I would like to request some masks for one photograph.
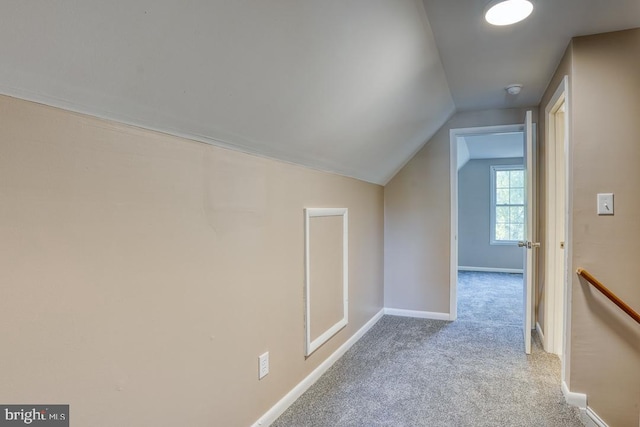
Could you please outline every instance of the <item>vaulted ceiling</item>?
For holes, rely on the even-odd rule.
[[[531,20],[509,29],[491,28],[481,19],[485,1],[469,0],[302,0],[184,0],[111,0],[4,0],[0,6],[0,93],[14,96],[239,150],[385,184],[456,110],[536,105],[571,36],[640,26],[640,2],[636,0],[538,0]],[[517,98],[506,97],[503,87],[514,80],[526,86]]]

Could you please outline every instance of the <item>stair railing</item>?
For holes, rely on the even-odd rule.
[[[578,268],[576,272],[577,274],[586,280],[594,287],[603,294],[611,301],[615,304],[634,320],[640,324],[640,314],[639,314],[612,292],[593,276],[588,272],[582,268]]]

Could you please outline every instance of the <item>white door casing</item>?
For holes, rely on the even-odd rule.
[[[544,333],[546,350],[558,354],[561,360],[563,382],[567,377],[569,359],[570,321],[569,314],[571,301],[570,294],[571,290],[569,276],[571,270],[571,199],[570,195],[571,189],[569,138],[570,138],[569,101],[569,78],[565,75],[545,107],[546,129],[546,145],[545,168],[547,175],[545,192],[546,196],[546,210],[545,214],[546,243],[545,252],[547,259],[545,263],[544,300]],[[559,241],[564,241],[564,249],[559,246]],[[563,115],[557,114],[562,109]]]
[[[534,144],[535,144],[533,131],[532,112],[527,110],[524,127],[525,131],[524,144],[524,153],[526,204],[525,240],[518,245],[523,247],[524,267],[523,301],[524,307],[524,317],[523,326],[525,353],[530,355],[531,351],[531,332],[533,324],[534,310],[534,304],[535,304],[533,291],[534,273],[534,262],[535,248],[540,244],[535,242],[534,216],[535,208],[534,185],[535,181]]]

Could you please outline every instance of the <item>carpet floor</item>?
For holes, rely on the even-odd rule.
[[[524,355],[522,326],[522,274],[460,272],[458,291],[458,321],[452,322],[385,316],[288,409],[271,425],[275,427],[332,426],[412,426],[540,426],[557,427],[582,426],[578,410],[565,404],[560,387],[560,360],[555,356],[544,352],[535,340],[531,356]]]

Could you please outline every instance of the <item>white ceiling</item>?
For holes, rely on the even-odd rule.
[[[524,155],[524,136],[523,132],[504,132],[500,133],[490,133],[473,135],[457,136],[457,150],[458,156],[457,169],[459,170],[470,160],[477,159],[516,158],[522,158]]]
[[[484,10],[490,0],[423,0],[429,18],[457,110],[537,106],[549,81],[572,37],[640,27],[640,0],[532,0],[535,9],[528,19],[512,26],[502,27],[491,26],[483,20]],[[524,85],[522,92],[516,96],[509,96],[504,89],[509,83],[520,83]]]
[[[323,1],[257,0],[135,0],[3,0],[0,6],[0,92],[116,120],[379,183],[384,183],[426,142],[455,110],[422,2],[418,0],[327,0]]]
[[[190,0],[181,2],[166,0],[31,0],[4,0],[0,5],[0,93],[119,121],[382,184],[386,183],[456,110],[536,105],[571,36],[640,26],[640,0],[537,0],[532,18],[511,28],[491,28],[481,19],[485,1],[477,0],[301,0]],[[503,87],[512,81],[525,84],[522,94],[512,98],[506,97]]]

